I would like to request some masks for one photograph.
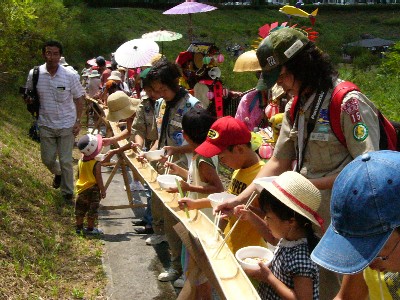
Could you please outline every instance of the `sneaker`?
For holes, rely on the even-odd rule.
[[[154,233],[154,229],[153,231],[152,227],[142,227],[140,228],[134,229],[134,231],[138,234],[152,234]]]
[[[58,189],[60,187],[61,183],[61,175],[55,175],[53,181],[52,186],[54,187],[52,188]]]
[[[180,275],[180,273],[176,270],[172,268],[170,268],[159,274],[158,279],[160,281],[165,282],[170,281],[174,281],[178,279]]]
[[[165,235],[161,235],[155,234],[150,237],[146,239],[146,244],[149,245],[157,245],[163,242],[167,242],[166,236]]]
[[[185,281],[183,278],[183,276],[182,274],[179,278],[174,281],[173,286],[176,288],[183,288]]]
[[[85,234],[88,235],[100,235],[104,233],[101,229],[97,228],[93,228],[93,230],[88,230],[88,228],[85,228],[84,231]]]

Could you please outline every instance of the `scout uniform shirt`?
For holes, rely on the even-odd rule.
[[[371,151],[375,151],[379,149],[379,122],[376,108],[362,93],[354,91],[347,94],[343,100],[340,115],[340,122],[347,146],[347,148],[337,139],[330,126],[328,110],[333,89],[327,92],[323,101],[313,130],[310,134],[309,139],[304,152],[303,163],[299,173],[310,179],[319,178],[338,173],[351,161],[360,154]],[[274,156],[279,159],[290,159],[295,161],[297,158],[296,152],[299,144],[298,138],[299,132],[297,124],[297,116],[295,122],[291,125],[290,110],[293,100],[291,100],[286,107],[280,133],[274,151]],[[330,224],[330,207],[331,189],[328,190],[321,190],[322,200],[321,205],[318,212],[325,221],[325,228]],[[307,124],[310,117],[312,108],[304,111],[304,127],[303,132],[305,141],[307,135]],[[318,100],[314,93],[310,98],[303,101],[301,105],[303,105],[310,99]],[[334,85],[335,87],[342,80],[335,80]],[[300,114],[301,106],[298,110]]]
[[[340,123],[346,140],[347,148],[337,139],[330,126],[328,110],[331,97],[332,90],[329,90],[323,102],[315,126],[309,137],[304,153],[303,163],[300,173],[309,178],[319,178],[340,172],[349,162],[359,155],[371,151],[375,151],[379,149],[379,123],[375,106],[362,93],[354,91],[347,94],[343,100],[340,117]],[[286,107],[282,126],[279,137],[274,150],[274,156],[279,159],[296,159],[296,149],[298,149],[298,137],[299,131],[296,116],[295,124],[291,124],[290,115],[290,108],[293,101],[292,99]],[[305,123],[303,132],[305,140],[307,136],[307,124],[311,114],[311,109],[304,111]],[[335,86],[342,80],[337,80],[334,84]],[[310,98],[316,98],[314,93]],[[300,105],[299,114],[301,109]]]
[[[165,146],[180,146],[187,142],[183,140],[182,127],[182,118],[185,113],[193,107],[197,106],[201,107],[200,101],[187,92],[184,88],[180,88],[174,99],[170,101],[166,101],[163,99],[158,99],[156,102],[155,115],[156,113],[156,121],[159,139],[159,149]],[[188,163],[186,157],[181,154],[179,155],[174,155],[174,162],[178,162],[183,167],[187,168]]]
[[[132,125],[132,135],[139,135],[145,141],[144,145],[148,151],[151,147],[158,138],[158,134],[157,130],[155,114],[155,101],[147,97],[142,97],[142,101],[139,107]]]

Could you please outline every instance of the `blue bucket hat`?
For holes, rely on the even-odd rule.
[[[352,274],[360,272],[370,264],[382,249],[391,234],[400,224],[400,153],[393,151],[378,151],[364,154],[359,156],[345,167],[336,179],[333,186],[330,210],[331,210],[332,223],[310,256],[312,260],[323,267],[338,273],[347,274]]]

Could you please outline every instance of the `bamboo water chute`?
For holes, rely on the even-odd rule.
[[[187,214],[184,210],[180,210],[178,204],[178,195],[166,192],[160,188],[157,182],[157,172],[152,168],[150,164],[143,164],[136,160],[136,153],[133,151],[127,151],[121,155],[128,166],[129,166],[142,183],[146,183],[155,195],[162,201],[169,212],[173,214],[180,223],[174,227],[177,231],[183,242],[196,262],[198,267],[205,273],[208,279],[222,299],[261,299],[247,276],[240,266],[235,257],[226,244],[224,243],[216,257],[214,255],[223,238],[219,234],[216,240],[216,233],[217,229],[215,223],[199,210],[190,210]],[[117,123],[109,122],[114,135],[119,133],[120,130]],[[184,287],[178,299],[184,299]],[[118,146],[123,146],[127,141],[120,141]],[[186,235],[189,238],[182,238]]]

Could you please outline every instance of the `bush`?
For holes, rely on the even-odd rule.
[[[391,48],[389,52],[385,53],[380,69],[380,73],[387,75],[393,75],[399,78],[400,74],[400,42],[398,42]]]

